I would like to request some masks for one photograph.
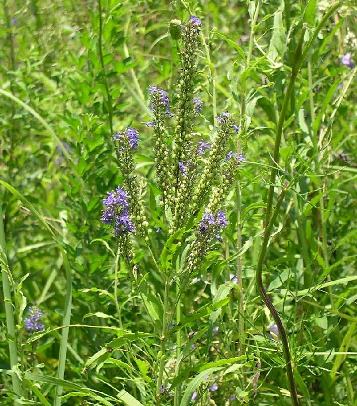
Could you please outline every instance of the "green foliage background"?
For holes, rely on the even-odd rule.
[[[198,391],[197,404],[290,405],[280,340],[268,333],[272,321],[255,288],[255,271],[262,239],[264,211],[278,115],[291,69],[301,22],[306,25],[306,42],[332,2],[318,1],[132,1],[102,0],[102,32],[100,37],[98,3],[93,1],[2,0],[0,8],[0,180],[10,184],[23,198],[2,182],[0,191],[16,321],[20,368],[28,404],[52,404],[55,394],[56,374],[68,279],[61,249],[67,253],[73,287],[73,303],[66,362],[63,405],[121,404],[166,405],[173,404],[172,390],[182,384],[182,405],[190,404],[193,391]],[[345,2],[322,28],[297,79],[285,124],[277,188],[287,179],[297,179],[287,194],[274,229],[267,260],[265,283],[288,332],[301,403],[308,405],[357,405],[356,220],[356,69],[341,65],[340,56],[349,52],[357,62],[356,42],[345,40],[356,34],[357,12],[354,2]],[[135,157],[140,178],[148,178],[149,188],[145,196],[150,225],[155,257],[159,258],[164,245],[169,254],[160,260],[174,267],[178,248],[173,241],[166,242],[165,226],[156,202],[158,191],[153,178],[153,134],[144,124],[150,120],[146,88],[152,83],[167,89],[174,100],[179,60],[177,44],[168,31],[170,19],[186,20],[192,13],[202,19],[204,41],[199,53],[199,92],[204,102],[204,113],[195,130],[207,138],[217,112],[229,111],[239,119],[244,105],[246,126],[242,145],[247,161],[240,169],[242,249],[237,252],[237,220],[235,187],[227,200],[229,223],[221,244],[215,245],[182,299],[184,308],[181,330],[185,361],[179,375],[175,376],[175,335],[179,327],[172,325],[166,363],[165,387],[159,401],[155,395],[159,352],[163,283],[153,261],[138,241],[136,252],[140,284],[116,257],[115,237],[100,222],[103,196],[122,182],[111,140],[110,113],[115,131],[130,125],[140,130],[140,148]],[[3,306],[0,312],[0,404],[13,404],[5,313]],[[33,337],[23,331],[23,319],[28,305],[37,305],[44,311],[46,331]],[[229,280],[236,274],[237,253],[242,261],[244,296],[244,348],[238,327],[240,287]],[[250,42],[252,18],[259,2],[260,7],[254,34]],[[218,383],[218,391],[207,390],[214,383]]]

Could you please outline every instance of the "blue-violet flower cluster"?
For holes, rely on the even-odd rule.
[[[355,65],[353,60],[352,57],[351,53],[347,53],[341,57],[341,63],[351,69],[354,68]]]
[[[200,19],[199,18],[195,16],[191,16],[189,20],[189,23],[193,25],[193,26],[200,27],[201,27],[201,23],[202,24]]]
[[[194,111],[196,114],[200,114],[202,110],[203,106],[203,103],[201,99],[197,97],[196,97],[192,99],[194,110]]]
[[[168,93],[164,90],[156,86],[151,85],[149,88],[149,94],[151,98],[151,102],[150,107],[153,112],[157,112],[158,107],[160,106],[164,108],[166,116],[170,117],[174,114],[171,113],[170,106],[170,102]]]
[[[226,218],[225,214],[223,211],[219,210],[215,216],[214,214],[209,212],[205,212],[199,225],[199,229],[200,233],[204,234],[208,232],[209,230],[214,228],[220,230],[221,230],[227,226],[228,222]]]
[[[43,313],[40,309],[34,306],[33,306],[29,308],[28,316],[24,319],[24,326],[26,331],[30,333],[39,332],[44,330],[44,325],[41,320]]]
[[[135,232],[135,226],[130,218],[129,213],[128,195],[122,188],[118,187],[113,191],[109,192],[107,196],[103,201],[103,204],[105,208],[102,213],[101,221],[105,224],[112,225],[114,228],[115,235],[119,236]]]
[[[126,139],[128,142],[131,149],[135,149],[138,147],[139,135],[138,131],[133,128],[129,127],[122,132],[118,132],[114,134],[113,139],[116,141],[122,141],[120,140]]]
[[[197,150],[197,154],[201,156],[202,155],[208,150],[211,148],[211,144],[205,141],[202,140],[198,142]]]
[[[230,159],[234,159],[239,163],[245,162],[246,159],[242,153],[239,154],[233,151],[229,151],[226,156],[226,161],[229,161]]]

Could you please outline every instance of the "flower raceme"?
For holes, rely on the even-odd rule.
[[[151,101],[150,104],[150,108],[154,113],[158,113],[160,110],[164,112],[167,117],[172,117],[172,114],[170,108],[170,102],[168,93],[164,90],[156,86],[150,86],[149,89],[149,93]]]
[[[114,141],[119,141],[119,143],[122,141],[127,142],[130,148],[133,150],[137,149],[139,140],[139,134],[137,130],[133,128],[129,127],[127,129],[121,132],[119,132],[115,133],[113,137]],[[124,147],[121,143],[119,148],[123,149]]]
[[[222,210],[219,210],[216,214],[209,212],[205,212],[199,225],[199,231],[201,234],[205,234],[212,230],[220,231],[226,227],[228,223],[225,214]]]
[[[29,308],[29,309],[27,317],[24,320],[24,326],[26,331],[30,333],[32,333],[39,332],[44,330],[44,325],[41,320],[43,316],[43,312],[37,307],[33,306]]]
[[[115,236],[120,236],[135,232],[135,226],[130,217],[129,211],[128,195],[122,188],[118,187],[116,189],[108,193],[107,197],[103,201],[104,209],[102,213],[101,221],[105,224],[112,225],[114,229]]]

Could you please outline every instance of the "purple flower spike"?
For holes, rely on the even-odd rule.
[[[151,97],[151,101],[150,108],[155,112],[158,106],[156,105],[158,105],[162,106],[165,110],[165,112],[168,117],[172,117],[172,114],[170,108],[170,102],[168,93],[164,90],[156,86],[150,86],[149,89],[149,94]]]
[[[196,401],[198,395],[196,391],[194,392],[193,392],[191,397],[191,401],[194,402]]]
[[[41,321],[42,315],[43,317],[43,312],[38,308],[34,306],[29,308],[28,316],[24,319],[24,326],[26,331],[30,333],[39,332],[44,330],[44,325]]]
[[[197,154],[199,155],[203,155],[205,152],[211,148],[211,144],[202,140],[198,142],[197,150]]]
[[[221,230],[227,226],[228,222],[227,220],[224,212],[220,210],[220,212],[219,210],[215,216],[214,214],[209,212],[205,212],[199,225],[199,229],[200,233],[204,234],[208,232],[210,229],[214,229],[216,232]],[[219,239],[219,235],[217,232],[217,236]]]
[[[128,198],[127,194],[122,188],[118,187],[114,190],[116,191],[108,192],[107,196],[103,201],[103,205],[108,208],[108,207],[113,208],[113,206],[118,206],[118,205],[125,209],[128,208]]]
[[[129,141],[130,146],[132,149],[136,149],[138,146],[139,134],[137,130],[133,128],[129,127],[126,130],[126,135]]]
[[[351,69],[354,68],[355,65],[353,60],[352,57],[351,53],[347,53],[341,57],[341,63]]]
[[[135,232],[135,227],[128,214],[129,213],[123,213],[122,215],[118,216],[115,220],[115,235],[118,236],[122,234],[130,233],[131,232]]]
[[[115,212],[114,208],[108,207],[110,208],[108,208],[102,212],[101,221],[105,224],[112,224],[115,218]]]
[[[198,17],[194,16],[191,16],[189,20],[189,22],[193,25],[197,27],[201,27],[202,22],[201,21]]]
[[[125,235],[126,234],[135,232],[135,226],[131,219],[129,215],[129,206],[127,193],[121,188],[119,187],[113,191],[108,193],[107,197],[103,200],[103,204],[105,208],[102,213],[101,220],[104,224],[110,225],[114,227],[115,236]]]
[[[139,134],[137,130],[133,128],[129,127],[125,130],[126,131],[116,133],[114,134],[113,139],[116,141],[120,141],[125,138],[126,138],[128,142],[131,149],[136,149],[138,146]]]
[[[193,98],[193,101],[194,111],[197,115],[201,113],[203,107],[203,103],[201,99],[197,97]]]
[[[233,159],[237,159],[238,158],[238,154],[237,153],[233,151],[229,151],[227,154],[225,159],[227,160],[225,161],[228,161],[233,158]]]

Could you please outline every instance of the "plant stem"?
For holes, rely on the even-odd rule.
[[[179,326],[181,321],[181,300],[179,280],[177,280],[176,283],[176,325],[178,328],[176,335],[176,356],[175,375],[176,378],[179,374],[181,359],[181,349],[182,341],[181,330]],[[175,391],[174,402],[174,406],[179,406],[181,398],[181,385],[180,383],[176,385]]]
[[[103,80],[104,85],[107,98],[108,121],[111,133],[111,136],[113,133],[113,120],[112,103],[112,99],[108,83],[106,70],[104,61],[103,52],[103,28],[102,7],[101,0],[98,0],[98,11],[99,23],[98,44],[98,48],[99,58],[102,70]]]
[[[240,254],[237,258],[237,266],[238,292],[238,329],[240,346],[239,347],[239,353],[243,355],[245,344],[245,332],[244,309],[244,292],[242,266],[242,257]],[[241,153],[241,145],[240,140],[245,137],[247,129],[247,123],[246,108],[247,100],[246,90],[247,84],[245,78],[242,83],[241,114],[240,132],[241,134],[237,141],[237,150],[238,154]],[[239,181],[238,179],[236,190],[236,201],[237,223],[237,238],[236,247],[238,254],[241,250],[242,246],[242,235],[241,212],[241,190]],[[258,18],[261,2],[262,1],[258,0],[255,6],[255,10],[251,24],[250,35],[248,50],[245,66],[245,70],[249,68],[253,50],[254,39],[256,23]]]
[[[132,82],[137,93],[133,92],[130,85],[128,85],[129,88],[133,93],[140,104],[143,108],[143,111],[146,113],[150,111],[147,106],[145,96],[142,90],[134,69],[130,67],[129,72],[132,78]],[[125,25],[124,32],[124,38],[126,39],[128,36],[128,31],[130,26],[131,16],[130,14]],[[124,41],[123,45],[123,49],[125,58],[130,58],[128,47],[125,41]]]
[[[18,358],[15,323],[14,310],[14,306],[12,302],[11,292],[10,277],[9,272],[10,272],[7,260],[7,253],[5,236],[4,227],[2,206],[0,202],[0,262],[2,273],[3,294],[6,319],[7,333],[7,338],[9,345],[10,364],[12,381],[13,390],[16,396],[19,398],[23,395],[23,390],[22,385],[16,370],[18,362]],[[15,400],[14,404],[16,405],[20,403],[16,400]]]
[[[286,368],[293,405],[299,405],[296,387],[293,373],[290,353],[287,335],[280,317],[264,287],[262,277],[263,267],[267,251],[267,248],[275,218],[277,216],[279,207],[282,201],[277,203],[276,208],[272,216],[276,176],[277,176],[280,153],[280,147],[285,119],[286,114],[290,99],[294,88],[295,80],[301,65],[301,54],[304,37],[305,29],[303,28],[295,54],[289,85],[285,94],[277,126],[274,149],[273,160],[273,168],[271,169],[270,184],[267,200],[266,208],[264,237],[257,265],[256,276],[257,287],[260,295],[263,301],[268,308],[278,328],[282,343],[283,349],[283,353],[286,363]],[[285,196],[282,192],[281,199]]]
[[[120,248],[120,244],[118,244],[117,255],[116,253],[115,261],[115,265],[114,288],[114,294],[115,304],[117,312],[119,323],[120,328],[122,328],[121,311],[118,300],[118,276],[120,269],[120,256],[121,252]]]
[[[57,373],[57,377],[62,380],[64,379],[68,339],[70,322],[71,322],[72,295],[72,278],[71,271],[68,260],[67,255],[63,248],[61,248],[61,252],[63,260],[64,267],[66,272],[66,292],[64,312],[62,333],[61,337],[59,355],[59,361]],[[57,385],[54,403],[54,406],[61,406],[61,395],[63,391],[63,387],[61,385]]]
[[[201,40],[204,46],[205,51],[206,53],[206,57],[210,75],[209,80],[210,78],[212,93],[212,101],[213,121],[216,126],[217,109],[216,92],[216,88],[215,67],[211,59],[209,46],[206,41],[205,37],[201,31]]]
[[[323,156],[321,150],[322,146],[319,141],[318,136],[318,127],[315,131],[314,126],[316,117],[313,93],[313,82],[312,69],[311,56],[308,61],[308,72],[309,94],[311,121],[311,137],[314,151],[313,151],[315,159],[315,170],[318,180],[320,173],[320,166]],[[329,269],[329,258],[327,240],[326,222],[324,216],[325,211],[324,204],[324,200],[326,184],[325,176],[322,177],[322,190],[317,211],[317,225],[319,229],[322,248],[322,253],[325,267],[324,272]],[[328,288],[332,308],[335,310],[334,301],[331,287]]]
[[[275,209],[271,217],[269,224],[265,227],[264,238],[258,261],[256,279],[257,277],[257,285],[260,296],[269,310],[277,326],[281,340],[283,349],[283,353],[286,364],[286,369],[293,406],[298,406],[299,402],[294,378],[290,353],[287,335],[280,317],[264,287],[262,277],[262,269],[267,252],[267,248],[273,226],[285,195],[285,190],[283,190],[279,198]]]
[[[160,359],[158,376],[157,383],[156,392],[156,396],[157,406],[160,406],[161,402],[161,389],[163,380],[163,376],[165,365],[165,359],[166,361],[165,352],[166,348],[167,330],[167,319],[168,303],[169,285],[169,281],[166,275],[165,277],[164,298],[163,307],[162,324],[162,328],[160,340]]]

